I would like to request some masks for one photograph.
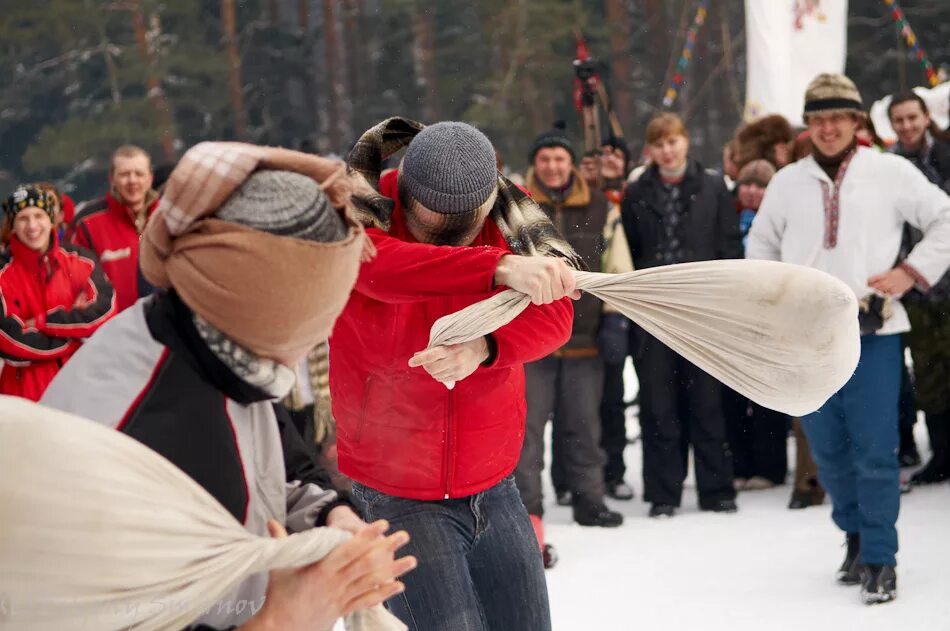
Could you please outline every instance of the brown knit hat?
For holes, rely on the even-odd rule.
[[[847,77],[841,74],[823,73],[815,77],[807,87],[805,95],[804,116],[807,120],[809,113],[838,111],[855,113],[860,115],[864,115],[862,98],[855,84]]]
[[[750,183],[754,183],[763,188],[767,187],[769,182],[776,172],[775,168],[769,161],[762,159],[757,159],[747,164],[740,170],[737,180],[738,185]]]

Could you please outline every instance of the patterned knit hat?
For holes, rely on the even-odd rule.
[[[855,84],[847,77],[841,74],[823,73],[815,77],[808,86],[805,94],[804,117],[811,113],[840,111],[860,114],[864,113],[862,98]]]
[[[551,147],[560,147],[565,149],[570,153],[572,161],[576,163],[576,154],[571,142],[566,133],[566,122],[559,120],[554,122],[552,128],[542,133],[534,140],[529,157],[529,162],[533,163],[536,155],[541,149]]]
[[[227,200],[215,214],[216,218],[248,226],[254,229],[281,236],[313,241],[330,242],[343,240],[347,233],[343,220],[331,205],[328,198],[313,179],[292,171],[260,170],[253,173]]]
[[[755,183],[764,189],[767,185],[776,172],[775,168],[769,161],[762,159],[758,159],[746,164],[740,171],[737,178],[737,184],[740,185],[750,183]]]
[[[12,225],[17,214],[26,207],[36,207],[46,211],[53,222],[56,208],[56,201],[52,194],[32,184],[18,186],[8,198],[3,202],[3,211],[7,225]]]
[[[468,214],[481,207],[497,191],[498,177],[495,152],[491,142],[482,132],[467,124],[459,122],[440,122],[424,128],[410,142],[400,168],[400,191],[429,210],[445,215]]]

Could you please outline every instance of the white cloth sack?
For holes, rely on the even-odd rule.
[[[857,366],[860,350],[857,298],[849,287],[834,277],[812,268],[770,261],[752,260],[723,260],[657,267],[621,274],[605,274],[574,271],[578,288],[593,294],[634,321],[652,335],[726,385],[762,405],[797,417],[815,411],[849,380]],[[429,347],[461,343],[486,335],[513,320],[531,303],[527,296],[513,290],[507,290],[438,320],[430,330]]]
[[[333,528],[318,528],[283,539],[262,538],[249,533],[210,494],[159,454],[124,434],[79,417],[43,407],[23,399],[0,396],[0,627],[21,630],[179,630],[189,625],[250,574],[274,569],[298,567],[320,560],[351,535]],[[345,626],[348,631],[402,630],[406,627],[380,606],[347,616]],[[245,603],[259,609],[262,603]]]

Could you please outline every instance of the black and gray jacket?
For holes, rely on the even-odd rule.
[[[252,533],[267,536],[266,521],[276,518],[293,533],[322,525],[328,510],[343,501],[332,488],[327,473],[318,468],[284,409],[274,406],[273,397],[242,381],[211,352],[198,335],[190,312],[173,291],[137,302],[101,328],[57,375],[40,402],[45,405],[79,415],[115,428],[139,440],[171,461],[207,490]],[[258,574],[250,577],[197,622],[219,629],[242,624],[261,608],[268,575]]]
[[[672,248],[676,249],[676,263],[738,258],[742,256],[738,217],[734,202],[721,176],[703,168],[699,162],[691,159],[679,188],[680,202],[677,206],[681,212],[677,229],[677,244],[670,243],[667,227],[669,199],[669,192],[662,182],[658,169],[655,165],[647,169],[638,180],[629,185],[622,201],[621,216],[635,269],[644,269],[667,264],[665,253]]]

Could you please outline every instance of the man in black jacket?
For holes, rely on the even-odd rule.
[[[924,485],[950,480],[950,272],[925,294],[915,289],[907,293],[902,300],[911,322],[911,331],[905,336],[914,362],[914,386],[918,406],[924,411],[933,455],[925,466],[910,478],[913,485]],[[888,107],[888,116],[898,138],[891,151],[908,159],[933,183],[950,194],[950,134],[939,130],[932,121],[925,101],[912,91],[894,96]],[[915,229],[905,225],[905,239],[901,251],[908,252],[923,236]],[[901,446],[913,444],[912,423],[901,427]]]
[[[690,442],[693,446],[700,509],[721,512],[736,512],[732,467],[726,445],[726,432],[721,401],[721,384],[635,325],[633,337],[634,360],[640,380],[641,423],[644,465],[644,500],[651,503],[650,517],[669,517],[680,504]],[[689,138],[683,122],[674,114],[663,114],[650,121],[646,139],[653,165],[628,187],[622,203],[622,219],[635,269],[717,259],[738,258],[741,254],[737,215],[734,203],[721,177],[688,158]]]

